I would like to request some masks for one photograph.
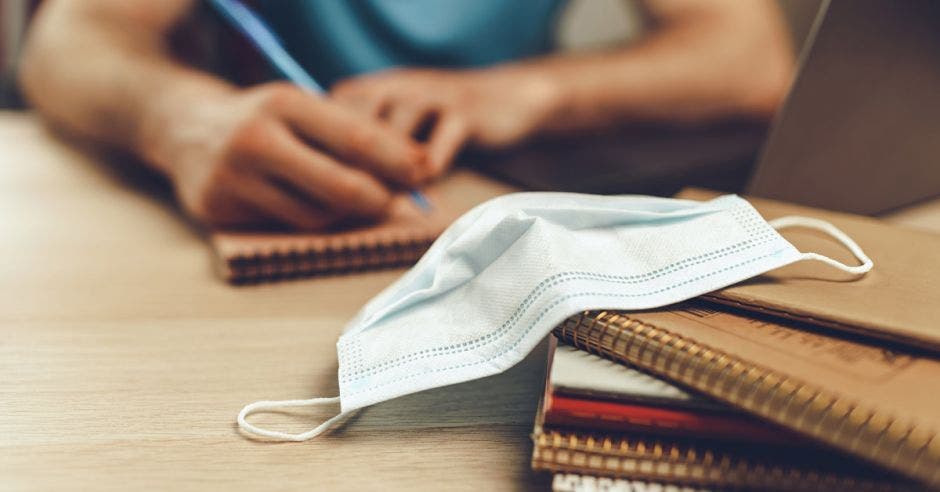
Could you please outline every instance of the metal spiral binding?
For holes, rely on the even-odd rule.
[[[666,377],[775,422],[864,458],[877,462],[935,487],[940,487],[940,440],[932,433],[916,428],[913,423],[900,420],[863,406],[807,382],[795,379],[713,348],[617,313],[607,312],[585,312],[571,317],[554,330],[558,337],[579,348],[613,360],[634,365]]]
[[[255,251],[238,256],[229,261],[228,267],[232,270],[234,281],[246,283],[282,279],[302,276],[325,275],[414,265],[433,243],[433,239],[413,237],[401,237],[373,243],[360,243],[349,240],[341,241],[323,248],[303,250],[299,249],[266,251]]]
[[[746,457],[747,453],[707,449],[701,450],[691,444],[683,445],[666,443],[656,439],[639,436],[597,436],[564,431],[552,430],[537,433],[534,437],[533,468],[560,473],[589,473],[601,476],[659,481],[684,485],[713,486],[767,490],[829,490],[884,491],[916,490],[911,484],[872,476],[859,477],[827,469],[790,463],[782,464]]]

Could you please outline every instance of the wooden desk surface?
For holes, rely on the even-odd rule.
[[[156,489],[447,488],[521,489],[547,486],[550,477],[529,471],[529,433],[542,382],[544,349],[503,375],[413,395],[365,409],[337,431],[306,443],[264,443],[241,437],[233,420],[243,404],[257,400],[337,395],[335,341],[343,325],[363,303],[402,272],[396,271],[234,288],[215,278],[205,240],[180,217],[168,200],[143,193],[120,174],[49,136],[30,115],[0,112],[0,424],[0,490],[28,490],[60,488],[105,490]],[[286,430],[304,430],[335,409],[258,417],[254,420]],[[940,206],[930,205],[901,217],[907,223],[940,230]],[[500,188],[468,175],[463,177],[480,198]]]
[[[529,471],[531,425],[542,383],[544,350],[502,376],[414,395],[365,409],[338,431],[306,443],[265,443],[242,438],[233,420],[242,405],[258,399],[285,399],[337,394],[335,342],[345,322],[370,298],[402,272],[396,271],[235,288],[217,280],[205,241],[165,200],[141,193],[119,175],[50,137],[30,115],[0,114],[0,422],[0,490],[93,489],[97,490],[180,489],[447,488],[518,489],[548,484],[549,478]],[[252,420],[297,432],[337,410],[332,408],[277,416],[259,415]],[[465,179],[482,196],[503,189],[468,175]]]

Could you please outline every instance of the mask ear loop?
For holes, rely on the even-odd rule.
[[[238,413],[237,422],[240,429],[251,434],[284,441],[305,441],[313,438],[323,433],[344,417],[351,412],[342,412],[330,418],[311,430],[305,432],[294,434],[268,430],[256,426],[248,422],[246,418],[253,413],[272,410],[276,410],[293,407],[309,407],[339,403],[341,398],[337,397],[317,398],[302,400],[258,401],[247,405]]]
[[[854,240],[830,223],[819,219],[797,216],[788,216],[768,221],[769,225],[777,230],[793,227],[798,227],[816,230],[824,233],[830,236],[847,248],[861,263],[860,265],[850,266],[823,255],[811,252],[801,253],[801,260],[819,261],[842,271],[852,274],[861,275],[870,271],[873,266],[873,262],[858,245]]]

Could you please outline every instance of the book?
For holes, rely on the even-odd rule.
[[[697,437],[778,444],[791,444],[802,441],[799,437],[744,416],[737,417],[676,409],[671,409],[642,404],[632,404],[599,400],[573,398],[560,395],[546,395],[546,422],[555,425],[601,430],[632,431],[662,434],[693,434]]]
[[[679,387],[663,379],[642,371],[633,366],[622,364],[553,340],[550,347],[548,376],[547,383],[551,393],[556,395],[649,404],[674,408],[736,412],[728,406],[694,392]]]
[[[737,309],[782,317],[824,326],[832,329],[909,345],[916,348],[940,352],[940,330],[937,325],[940,314],[940,280],[937,275],[940,269],[940,235],[887,223],[873,218],[806,207],[765,199],[748,197],[748,201],[768,220],[789,215],[803,215],[828,221],[853,238],[874,261],[875,268],[864,277],[855,279],[818,262],[800,262],[704,296],[709,300],[729,305]],[[800,250],[817,252],[851,264],[854,260],[851,255],[838,243],[813,232],[787,228],[782,234]],[[719,193],[696,189],[685,189],[677,197],[699,200],[712,198]]]
[[[555,343],[553,338],[549,351],[549,365],[543,404],[544,420],[546,424],[584,428],[595,430],[633,431],[657,434],[688,435],[721,439],[780,444],[803,444],[803,438],[785,430],[765,423],[723,404],[677,387],[668,382],[625,365],[610,361],[568,345]]]
[[[835,335],[825,331],[810,331],[815,327],[717,309],[701,303],[691,302],[665,309],[626,313],[608,311],[586,312],[571,317],[553,331],[561,340],[609,359],[636,366],[833,447],[898,472],[932,487],[940,487],[940,416],[935,396],[940,393],[940,361],[929,356]]]
[[[432,208],[422,211],[407,194],[399,196],[392,203],[388,217],[381,222],[350,228],[317,232],[271,231],[214,231],[209,235],[221,277],[230,283],[249,283],[319,275],[336,274],[409,266],[415,263],[446,228],[464,212],[487,199],[512,191],[513,188],[464,170],[459,170],[424,190]]]
[[[619,433],[555,427],[545,424],[540,409],[532,435],[533,443],[532,466],[534,470],[645,482],[704,488],[793,491],[842,490],[866,491],[883,490],[919,490],[917,485],[839,454],[820,449],[802,450],[798,453],[770,446],[632,433]]]

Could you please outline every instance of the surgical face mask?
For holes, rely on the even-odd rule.
[[[411,270],[369,302],[346,327],[337,344],[339,397],[257,402],[246,406],[237,417],[240,428],[247,432],[282,440],[305,440],[320,434],[349,412],[404,395],[500,373],[523,359],[557,324],[576,312],[598,309],[633,310],[654,308],[676,303],[738,282],[800,260],[818,260],[852,274],[865,274],[873,263],[851,239],[831,225],[814,219],[789,217],[768,223],[744,200],[731,194],[705,202],[636,196],[603,196],[563,193],[519,193],[496,198],[477,207],[455,221]],[[258,428],[247,421],[247,415],[259,411],[339,402],[341,413],[306,433],[290,434]],[[862,264],[851,267],[816,253],[801,253],[775,230],[793,226],[817,228],[844,244]]]

